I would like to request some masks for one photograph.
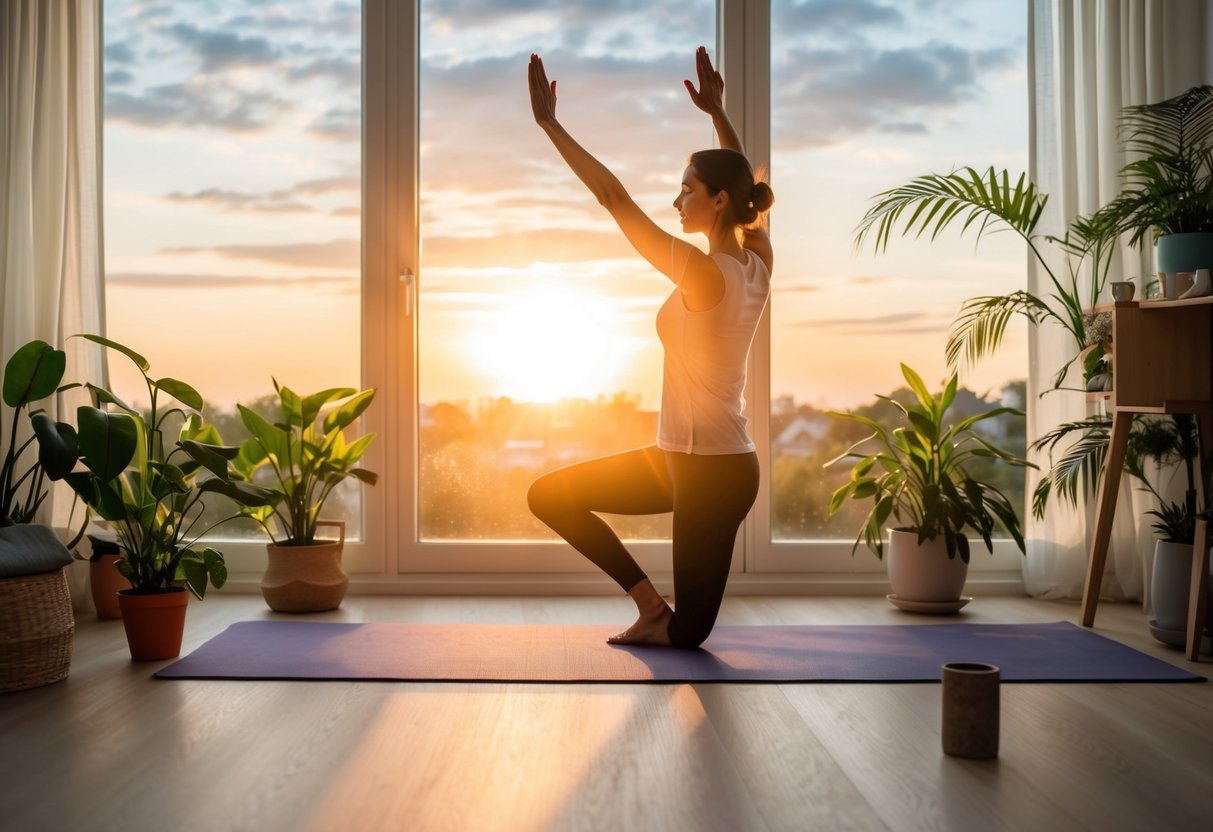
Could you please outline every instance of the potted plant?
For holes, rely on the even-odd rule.
[[[1189,414],[1175,414],[1162,418],[1142,418],[1136,421],[1127,448],[1125,470],[1142,484],[1159,506],[1146,513],[1154,519],[1152,527],[1157,535],[1151,577],[1151,606],[1154,616],[1147,624],[1152,636],[1165,643],[1183,647],[1185,640],[1197,516],[1196,468],[1199,452],[1196,420]],[[1185,474],[1185,490],[1181,501],[1168,500],[1152,483],[1147,471],[1147,463],[1153,463],[1160,472],[1182,466]]]
[[[975,479],[968,469],[979,459],[995,460],[1009,465],[1030,467],[1032,463],[997,448],[974,428],[979,422],[1005,414],[1024,415],[1015,408],[997,407],[949,425],[947,417],[957,391],[958,377],[954,373],[941,393],[933,396],[915,371],[902,363],[901,371],[916,401],[907,405],[881,395],[898,413],[900,425],[890,430],[869,416],[831,411],[831,415],[860,422],[874,432],[826,465],[854,458],[850,481],[833,493],[828,511],[832,516],[848,499],[872,501],[872,507],[851,552],[862,542],[882,559],[884,527],[890,518],[888,571],[892,592],[889,600],[901,608],[918,612],[955,612],[966,601],[960,597],[967,574],[970,552],[966,528],[978,534],[992,554],[992,535],[1000,525],[1023,552],[1024,544],[1019,519],[1012,504],[995,486]]]
[[[1126,151],[1138,157],[1121,168],[1124,183],[1118,196],[1097,213],[1117,234],[1128,234],[1131,245],[1138,246],[1148,237],[1157,242],[1156,259],[1158,273],[1194,272],[1201,268],[1213,268],[1213,86],[1195,86],[1179,95],[1157,103],[1124,108],[1120,121],[1120,139]]]
[[[75,427],[38,413],[33,418],[43,464],[50,478],[64,480],[97,516],[112,526],[121,555],[117,569],[132,585],[118,595],[132,660],[150,660],[179,656],[189,593],[201,599],[210,585],[221,587],[227,579],[222,553],[199,542],[201,535],[220,523],[239,516],[238,511],[218,521],[204,521],[205,495],[220,494],[246,507],[270,504],[278,496],[243,481],[231,465],[239,449],[222,445],[217,430],[202,420],[203,398],[190,384],[171,378],[151,379],[147,359],[122,345],[96,335],[80,336],[127,357],[142,375],[150,401],[146,411],[130,406],[105,387],[88,385],[94,404],[78,407]],[[180,421],[174,442],[166,438],[171,424]]]
[[[0,611],[0,691],[24,690],[58,681],[69,675],[75,624],[65,569],[73,561],[67,549],[50,527],[36,522],[36,514],[48,495],[45,473],[39,459],[32,457],[34,437],[22,440],[21,426],[31,405],[57,392],[65,367],[65,354],[42,341],[33,341],[19,348],[6,363],[3,376],[3,401],[11,410],[12,423],[6,426],[0,413],[0,442],[4,451],[0,465]]]
[[[348,441],[344,431],[361,416],[374,399],[375,389],[333,388],[302,397],[273,379],[280,412],[274,423],[247,407],[238,404],[240,416],[251,437],[242,443],[233,465],[248,481],[259,476],[263,485],[281,498],[271,505],[243,507],[243,513],[260,523],[272,540],[267,545],[267,569],[261,584],[263,596],[272,609],[282,612],[314,612],[338,608],[345,594],[349,581],[341,567],[345,523],[321,520],[321,512],[336,487],[351,478],[373,486],[378,475],[358,465],[376,436],[369,433]],[[316,540],[317,526],[338,526],[341,535],[334,541]]]

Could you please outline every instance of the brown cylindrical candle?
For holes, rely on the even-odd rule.
[[[955,662],[942,665],[942,745],[944,753],[953,756],[980,759],[992,758],[998,755],[1000,721],[1000,672],[997,666],[981,663]]]

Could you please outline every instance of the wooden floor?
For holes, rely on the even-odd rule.
[[[103,622],[80,620],[70,679],[37,690],[0,695],[0,828],[8,832],[82,830],[589,830],[1071,830],[1205,830],[1213,826],[1213,684],[1008,684],[1003,686],[1001,754],[995,761],[964,761],[940,753],[938,684],[570,685],[159,681],[150,676],[162,663],[134,664],[129,659],[120,622]],[[360,621],[629,623],[627,599],[351,597],[325,620]],[[727,598],[722,624],[911,623],[936,621],[895,611],[881,598]],[[190,606],[186,653],[233,621],[273,617],[258,596],[221,595]],[[1139,607],[1106,603],[1099,608],[1096,631],[1209,677],[1213,663],[1186,664],[1179,652],[1152,641]],[[1015,598],[977,598],[962,617],[971,622],[1077,621],[1077,605]]]

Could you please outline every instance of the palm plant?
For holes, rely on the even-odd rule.
[[[1193,543],[1196,515],[1196,461],[1199,453],[1196,423],[1191,414],[1174,414],[1164,419],[1143,415],[1135,416],[1127,442],[1124,470],[1154,497],[1160,507],[1146,512],[1157,519],[1153,527],[1163,540],[1179,543]],[[1061,424],[1031,444],[1031,450],[1051,453],[1066,439],[1076,434],[1077,438],[1053,464],[1050,471],[1038,484],[1033,495],[1033,515],[1042,518],[1050,495],[1056,493],[1073,507],[1078,505],[1080,493],[1093,493],[1104,466],[1111,430],[1111,418],[1105,415],[1095,415],[1082,420]],[[1162,468],[1182,464],[1187,478],[1183,502],[1167,501],[1150,480],[1147,462]]]
[[[1152,230],[1156,236],[1181,233],[1213,231],[1213,86],[1195,86],[1178,96],[1156,103],[1125,108],[1120,119],[1120,137],[1126,151],[1140,156],[1122,168],[1123,185],[1119,196],[1098,212],[1101,221],[1109,223],[1117,234],[1127,233],[1131,244],[1138,247]]]
[[[886,250],[890,236],[900,227],[901,236],[929,234],[932,241],[957,222],[962,234],[973,229],[978,242],[987,232],[1010,230],[1021,236],[1052,285],[1052,291],[1043,298],[1022,289],[1003,295],[974,297],[965,301],[953,322],[945,349],[949,365],[955,367],[962,361],[971,366],[997,350],[1012,315],[1024,315],[1034,326],[1051,319],[1072,335],[1076,346],[1075,357],[1060,368],[1053,380],[1053,388],[1060,388],[1073,361],[1083,354],[1087,346],[1085,312],[1097,302],[1106,284],[1115,237],[1107,219],[1098,215],[1077,218],[1061,238],[1036,233],[1048,199],[1023,173],[1013,180],[1008,172],[989,167],[983,174],[971,166],[946,174],[928,174],[877,195],[856,229],[854,240],[857,249],[871,236],[877,253]],[[1058,275],[1043,252],[1045,243],[1055,244],[1062,251],[1066,272]],[[1087,258],[1091,258],[1091,275],[1084,291],[1080,268]]]

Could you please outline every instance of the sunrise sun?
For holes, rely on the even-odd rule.
[[[567,397],[593,397],[610,392],[618,385],[636,346],[625,333],[614,303],[602,293],[559,283],[542,283],[502,294],[492,311],[478,316],[465,342],[470,358],[500,393],[520,401],[550,402]]]

